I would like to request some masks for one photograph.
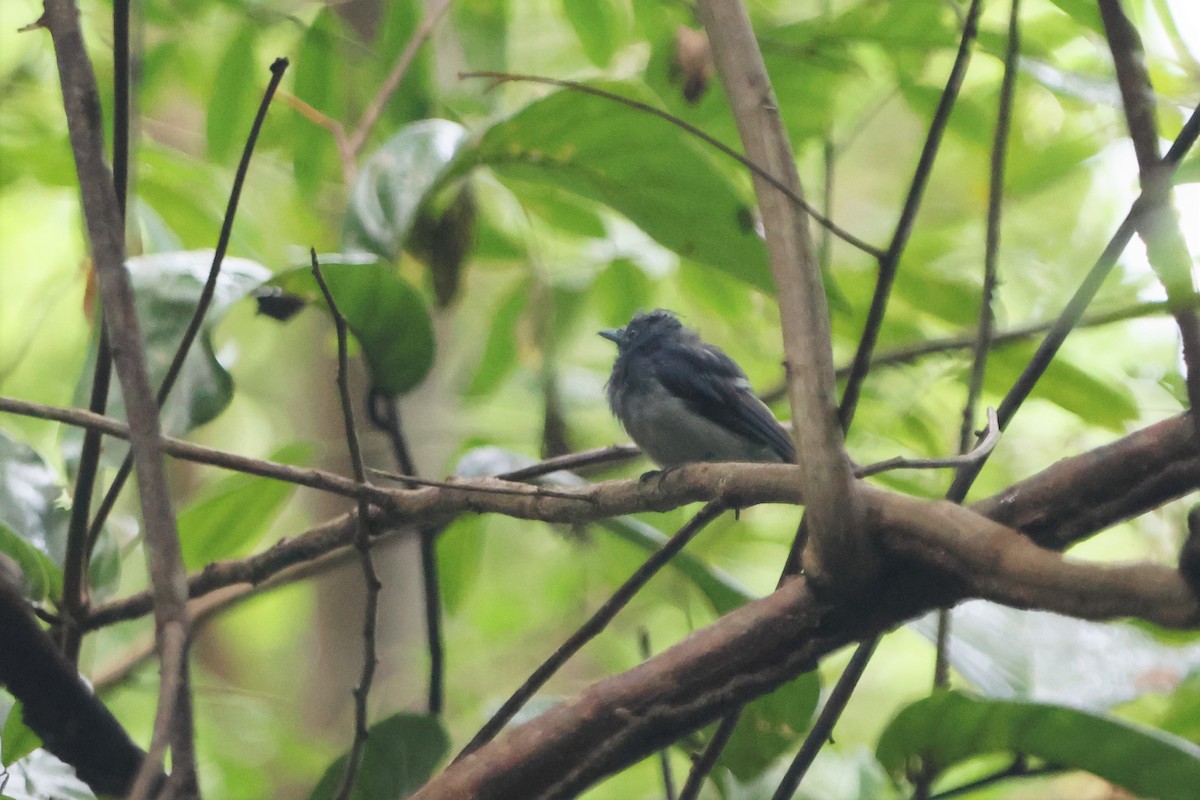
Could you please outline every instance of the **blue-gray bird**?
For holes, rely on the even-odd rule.
[[[602,330],[598,334],[616,343],[619,352],[606,388],[611,409],[631,437],[652,460],[664,468],[688,462],[796,462],[794,443],[766,405],[754,395],[744,371],[725,353],[683,325],[673,313],[662,309],[636,315],[624,328]]]

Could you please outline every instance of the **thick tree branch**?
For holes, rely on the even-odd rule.
[[[188,635],[186,578],[159,445],[159,417],[145,362],[129,276],[124,267],[124,235],[112,176],[104,160],[98,89],[79,26],[78,11],[70,0],[46,0],[43,20],[52,35],[70,137],[81,191],[82,207],[103,304],[105,322],[130,424],[131,446],[138,475],[139,491],[160,647],[164,661],[177,660],[180,673],[162,676],[155,730],[170,733],[175,771],[184,778],[184,791],[194,782],[190,699],[180,687],[186,687],[187,660],[183,653],[167,653],[168,646],[185,648]],[[156,774],[160,766],[148,757],[142,767],[142,778]]]
[[[46,749],[74,768],[78,777],[97,794],[124,796],[131,786],[145,756],[114,717],[81,680],[73,664],[67,661],[30,613],[27,603],[5,573],[0,569],[0,670],[0,682],[22,705],[22,715],[27,726],[40,737]],[[160,786],[164,776],[158,773],[155,780]]]
[[[792,580],[770,596],[740,608],[644,664],[595,684],[576,699],[564,702],[459,761],[414,796],[420,800],[447,798],[566,798],[747,701],[814,667],[820,658],[849,642],[873,636],[925,611],[976,595],[1025,607],[1046,608],[1098,620],[1135,615],[1171,627],[1200,627],[1200,603],[1177,570],[1146,564],[1118,567],[1069,563],[1060,555],[1040,548],[1022,534],[949,502],[931,503],[873,489],[861,490],[872,533],[890,556],[866,602],[839,606],[814,595],[805,576]]]
[[[1150,510],[1200,487],[1200,448],[1190,436],[1191,422],[1188,414],[1161,422],[1085,454],[1062,460],[1032,477],[970,507],[976,512],[1020,530],[1044,548],[1061,549],[1102,529]],[[626,513],[669,510],[691,502],[719,500],[728,508],[744,508],[760,503],[800,503],[794,465],[692,464],[673,470],[656,481],[625,480],[604,482],[576,490],[580,499],[470,492],[471,483],[496,483],[494,479],[465,480],[463,489],[429,488],[410,490],[379,490],[389,495],[388,509],[373,511],[373,530],[384,530],[419,521],[446,521],[463,512],[493,513],[552,522],[581,523]],[[281,571],[351,545],[355,526],[354,515],[344,515],[247,558],[211,564],[189,578],[190,596],[199,597],[228,585],[261,583]],[[85,628],[92,629],[145,615],[152,607],[148,592],[99,605],[87,619]]]
[[[837,416],[830,328],[824,288],[805,212],[787,196],[756,174],[754,178],[780,309],[793,429],[801,469],[800,482],[807,500],[811,532],[805,566],[819,583],[846,593],[870,581],[873,571],[872,545],[865,539],[851,468]],[[711,43],[718,74],[724,85],[747,157],[786,184],[793,194],[803,197],[792,152],[757,41],[744,8],[738,0],[702,0],[698,9]]]

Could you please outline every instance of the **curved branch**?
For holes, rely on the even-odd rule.
[[[1062,555],[1040,548],[1021,533],[947,501],[932,503],[873,489],[860,489],[873,539],[883,547],[885,567],[870,595],[855,604],[834,604],[814,594],[805,576],[791,580],[769,597],[750,603],[687,638],[663,654],[624,673],[605,679],[454,764],[415,795],[415,800],[447,798],[567,798],[742,704],[815,667],[819,659],[848,642],[871,637],[923,612],[977,595],[1023,607],[1039,607],[1094,619],[1135,616],[1174,628],[1200,628],[1200,603],[1178,571],[1157,565],[1099,566],[1068,562]]]

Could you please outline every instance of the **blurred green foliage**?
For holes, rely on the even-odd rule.
[[[681,26],[696,26],[688,5],[645,0],[463,0],[452,4],[353,153],[360,121],[427,12],[416,0],[327,4],[310,0],[217,0],[143,5],[136,29],[138,76],[129,248],[155,369],[162,370],[207,270],[237,159],[273,58],[287,55],[292,65],[265,124],[237,217],[221,294],[168,414],[198,442],[243,454],[344,470],[344,444],[333,388],[332,330],[322,304],[284,324],[256,315],[248,296],[266,282],[314,300],[307,252],[318,251],[366,364],[358,378],[396,396],[417,463],[432,478],[483,446],[536,459],[548,443],[550,411],[564,419],[566,441],[575,450],[623,441],[602,393],[613,351],[593,333],[656,305],[672,308],[738,360],[761,391],[781,381],[778,315],[748,175],[739,165],[668,122],[594,96],[545,85],[458,76],[476,68],[572,79],[664,109],[740,151],[724,91],[713,74],[689,100],[676,57]],[[1070,659],[1071,642],[1120,636],[1124,669],[1119,696],[1064,689],[1052,665],[1004,673],[1013,629],[970,617],[954,659],[958,692],[927,698],[933,647],[907,630],[888,637],[801,795],[831,799],[905,796],[905,766],[930,751],[964,783],[996,766],[996,753],[1019,750],[1066,767],[1066,773],[1022,782],[1023,790],[1070,797],[1099,783],[1069,768],[1089,769],[1132,791],[1172,796],[1138,760],[1166,758],[1195,770],[1197,639],[1186,634],[1165,645],[1124,626],[1021,628],[1021,647]],[[414,554],[401,547],[383,558],[382,666],[372,698],[374,727],[361,788],[402,794],[465,742],[491,711],[687,516],[681,509],[572,530],[504,518],[462,517],[438,541],[446,612],[447,710],[440,722],[407,711],[423,711],[426,661]],[[766,0],[750,8],[808,194],[842,226],[879,247],[888,242],[957,42],[963,3],[944,0]],[[1027,0],[1008,165],[996,314],[1000,329],[1056,316],[1134,197],[1137,177],[1094,2]],[[361,650],[353,574],[278,588],[226,611],[205,627],[193,650],[201,782],[210,797],[325,797],[350,737],[350,694]],[[5,0],[0,22],[0,394],[67,406],[86,396],[96,311],[53,55],[45,31],[15,32],[41,13],[37,0]],[[991,4],[903,263],[879,344],[882,349],[971,331],[978,317],[989,159],[1006,38],[1007,4]],[[1059,459],[1181,411],[1183,398],[1176,333],[1165,318],[1078,331],[1009,430],[975,490],[982,497]],[[660,651],[742,601],[771,591],[796,526],[796,509],[763,507],[714,523],[546,688],[547,698],[574,695],[594,679],[637,664],[639,631]],[[52,603],[61,589],[63,494],[75,475],[79,435],[52,422],[0,415],[0,549],[24,568],[30,599]],[[189,567],[258,550],[345,510],[343,503],[175,461],[170,467]],[[959,350],[872,372],[848,441],[855,460],[946,455],[956,448],[970,355]],[[838,653],[813,674],[756,703],[714,777],[713,797],[768,798],[815,707],[818,692],[845,660]],[[1200,28],[1186,0],[1136,0],[1124,3],[1144,32],[1163,136],[1175,136],[1198,96]],[[109,672],[152,635],[148,618],[92,634],[81,665],[136,740],[149,741],[157,669]],[[824,268],[841,301],[832,308],[835,357],[845,364],[859,338],[875,279],[874,259],[834,239]],[[1185,511],[1175,503],[1081,545],[1090,558],[1175,557]],[[130,594],[147,585],[134,504],[126,499],[104,533],[92,592]],[[1134,248],[1095,301],[1108,310],[1162,294]],[[112,126],[111,3],[84,4],[83,21]],[[648,760],[590,792],[595,799],[661,797],[657,764]],[[1019,342],[991,353],[983,402],[994,405],[1027,360],[1032,344]],[[34,796],[66,778],[37,753],[11,766],[10,797]],[[949,478],[939,473],[889,473],[879,480],[897,490],[939,497]],[[34,746],[0,691],[1,748]],[[1178,176],[1184,214],[1200,214],[1195,154]],[[680,782],[702,734],[669,752]],[[368,437],[368,464],[394,470],[387,444]],[[965,797],[1015,797],[1005,784]],[[637,475],[642,463],[589,476]],[[396,753],[420,754],[401,777]]]

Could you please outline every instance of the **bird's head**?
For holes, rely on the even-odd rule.
[[[654,348],[680,335],[684,328],[674,313],[663,309],[657,309],[649,312],[636,314],[624,328],[600,330],[597,334],[616,343],[620,353],[646,350]]]

